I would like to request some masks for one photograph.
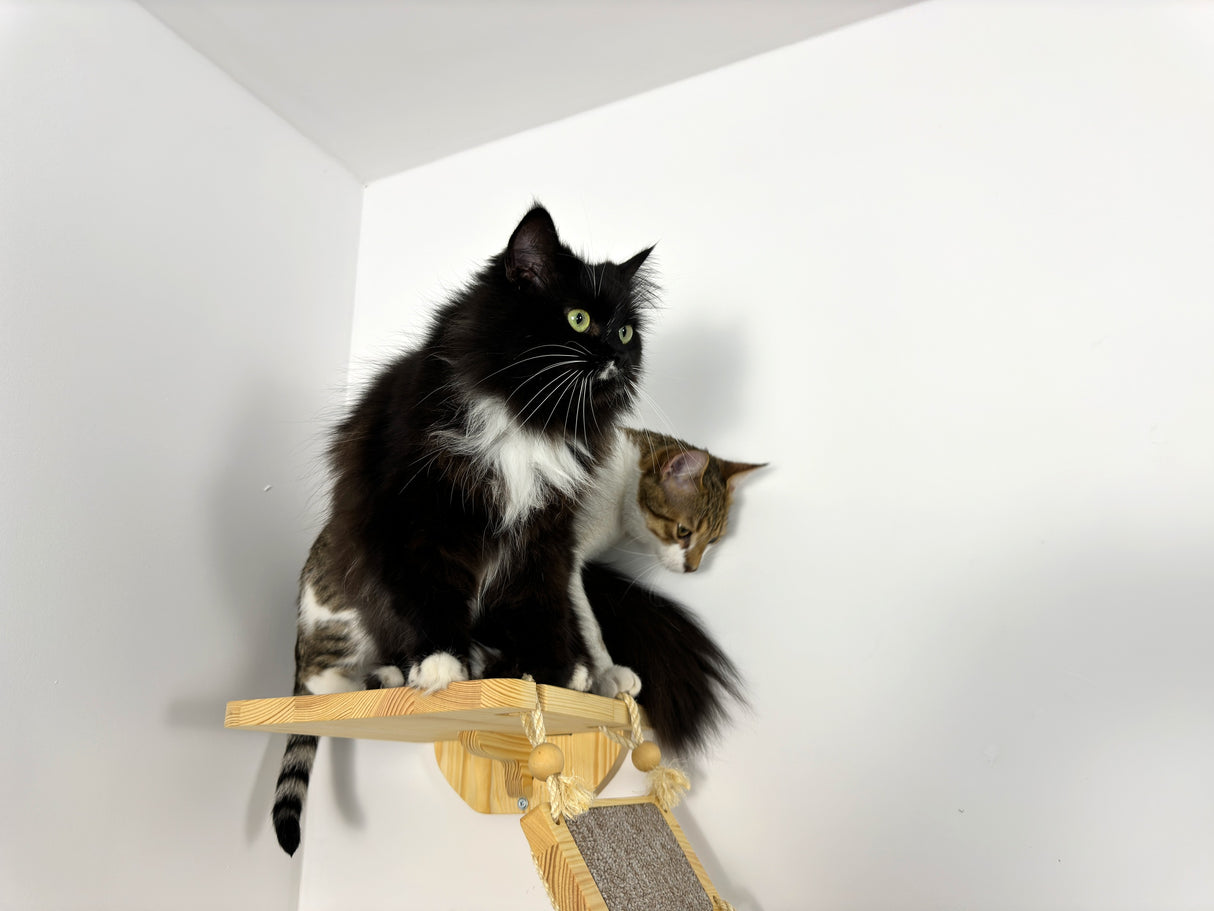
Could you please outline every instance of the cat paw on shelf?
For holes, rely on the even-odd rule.
[[[401,669],[394,665],[385,665],[376,668],[367,674],[364,683],[366,689],[395,688],[405,686],[405,676]]]
[[[407,680],[409,686],[421,690],[428,695],[445,688],[454,682],[469,680],[468,670],[458,658],[446,652],[435,652],[411,667]]]
[[[585,664],[578,663],[574,668],[573,672],[565,688],[582,692],[589,692],[594,681],[589,669]]]
[[[634,697],[641,691],[642,683],[638,675],[630,668],[620,665],[613,665],[595,674],[593,693],[611,698],[615,698],[622,694],[627,694]]]

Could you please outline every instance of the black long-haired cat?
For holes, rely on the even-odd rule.
[[[382,370],[335,433],[331,451],[334,484],[329,517],[304,570],[299,621],[317,655],[297,655],[297,665],[318,667],[314,680],[297,674],[296,693],[350,689],[341,668],[372,668],[373,682],[435,690],[468,677],[471,625],[482,610],[504,610],[527,619],[528,632],[514,641],[510,667],[539,681],[584,690],[593,686],[591,661],[570,601],[577,497],[594,482],[615,437],[617,421],[634,403],[641,371],[643,326],[652,291],[642,267],[652,247],[621,263],[586,263],[561,242],[548,211],[536,205],[519,223],[506,246],[466,287],[437,312],[423,343]],[[298,846],[302,798],[315,750],[315,738],[291,737],[284,758],[273,815],[279,841],[289,854]],[[324,630],[332,625],[335,646],[346,614],[358,614],[358,661],[327,660]]]
[[[649,249],[622,264],[584,262],[560,241],[549,213],[537,205],[522,219],[506,246],[462,293],[438,312],[425,342],[382,371],[337,432],[332,449],[335,483],[328,529],[336,563],[347,567],[346,590],[363,604],[363,616],[383,664],[405,669],[409,685],[432,690],[467,677],[471,625],[481,605],[525,603],[534,630],[517,662],[538,681],[586,689],[585,649],[570,618],[568,547],[580,489],[591,483],[618,417],[633,404],[640,375],[644,310],[650,290],[639,272]]]

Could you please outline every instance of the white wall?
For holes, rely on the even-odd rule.
[[[276,845],[267,820],[280,741],[222,730],[227,699],[290,692],[294,581],[313,526],[321,430],[340,401],[348,348],[361,193],[359,184],[132,2],[37,2],[0,4],[0,618],[0,909],[287,909],[296,907],[297,872]]]
[[[1214,242],[1214,12],[1209,5],[941,2],[916,7],[373,184],[365,199],[353,349],[356,375],[399,343],[443,293],[500,246],[534,194],[549,205],[568,239],[597,256],[625,256],[656,239],[667,302],[650,338],[649,390],[677,432],[733,458],[771,461],[741,499],[732,536],[703,574],[655,580],[699,609],[748,675],[755,707],[693,778],[697,789],[679,814],[721,891],[740,908],[1189,908],[1214,904],[1214,665],[1208,658],[1214,626],[1214,316],[1210,251]],[[427,747],[344,741],[322,751],[307,824],[301,908],[540,908],[546,906],[516,820],[474,816],[441,781]]]

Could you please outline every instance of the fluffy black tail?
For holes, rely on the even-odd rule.
[[[637,700],[644,709],[662,746],[680,754],[703,750],[727,720],[730,700],[745,706],[741,677],[736,667],[687,608],[605,565],[591,562],[583,568],[583,585],[613,660],[636,671],[643,685]]]
[[[299,846],[301,835],[300,821],[310,775],[317,749],[318,737],[310,735],[291,735],[288,740],[277,782],[272,818],[279,843],[287,855],[293,855]]]

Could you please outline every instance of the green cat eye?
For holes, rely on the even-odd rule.
[[[574,308],[569,310],[567,314],[567,318],[570,325],[574,330],[580,333],[586,332],[590,326],[591,320],[589,313],[583,309]]]
[[[634,332],[631,325],[626,325],[619,329],[618,335],[620,340],[623,344],[628,344],[633,337]]]
[[[690,536],[691,530],[681,524],[678,524],[676,530],[677,538],[684,539]]]

